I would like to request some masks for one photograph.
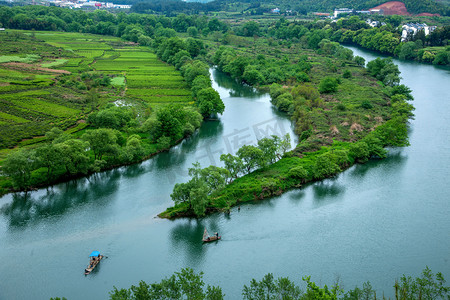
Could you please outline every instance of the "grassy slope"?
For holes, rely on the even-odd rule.
[[[3,160],[10,152],[16,150],[7,147],[32,147],[36,144],[45,140],[44,134],[53,127],[57,126],[69,133],[78,133],[86,127],[85,119],[88,113],[100,107],[105,103],[120,100],[121,103],[134,105],[144,115],[161,105],[172,103],[180,103],[191,104],[191,93],[179,72],[173,67],[157,59],[156,55],[147,48],[131,43],[125,43],[115,37],[100,36],[88,34],[55,32],[40,32],[14,31],[25,35],[0,35],[0,57],[9,62],[12,55],[27,60],[27,65],[21,68],[0,64],[0,130],[2,143],[0,151],[0,167]],[[60,84],[61,74],[54,72],[39,71],[34,68],[44,66],[70,72],[73,78],[84,72],[100,72],[113,78],[113,86],[94,91],[98,97],[95,103],[89,102],[89,91],[81,89],[76,86],[67,87]],[[156,145],[145,140],[146,157],[158,151]],[[2,176],[0,186],[6,189],[10,187],[10,182]]]

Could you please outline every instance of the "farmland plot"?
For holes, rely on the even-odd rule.
[[[66,82],[74,77],[81,77],[85,73],[101,73],[111,78],[110,88],[100,93],[96,97],[103,99],[101,103],[117,101],[118,92],[122,91],[121,99],[129,99],[150,107],[175,103],[191,104],[192,99],[190,90],[180,73],[173,67],[159,60],[149,48],[125,43],[117,38],[78,33],[17,31],[29,37],[13,42],[0,40],[0,129],[0,148],[12,147],[18,144],[21,140],[43,135],[54,126],[64,129],[76,126],[80,120],[85,119],[88,113],[99,106],[91,101],[92,93],[90,87],[79,83],[70,85]],[[72,75],[48,74],[35,68],[23,69],[13,68],[5,64],[12,61],[16,61],[24,64],[69,71]],[[21,49],[23,53],[12,53],[9,49]]]

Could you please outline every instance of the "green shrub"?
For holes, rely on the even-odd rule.
[[[352,76],[352,72],[349,70],[345,70],[343,73],[343,78],[351,78]]]
[[[362,108],[367,109],[372,109],[373,107],[373,105],[369,102],[371,101],[365,100],[364,100],[361,105]]]
[[[319,92],[322,93],[333,93],[337,91],[338,87],[339,84],[337,79],[333,77],[326,77],[322,79],[319,85]]]
[[[301,179],[302,181],[308,177],[308,173],[306,169],[301,166],[297,166],[289,170],[288,176],[297,179]]]

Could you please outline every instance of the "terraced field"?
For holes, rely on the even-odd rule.
[[[170,103],[183,103],[191,101],[191,93],[179,72],[173,67],[159,60],[153,52],[147,47],[142,47],[128,43],[121,43],[118,38],[72,33],[39,33],[35,36],[52,45],[73,51],[79,57],[71,59],[61,68],[72,72],[77,71],[94,70],[120,77],[113,81],[116,86],[126,86],[126,96],[137,100],[141,100],[152,106]],[[119,78],[125,76],[125,80]]]
[[[184,79],[175,68],[159,60],[149,48],[122,41],[117,38],[78,33],[17,31],[10,35],[0,35],[0,148],[15,147],[21,140],[44,135],[46,131],[56,126],[65,129],[73,127],[91,111],[100,107],[102,103],[111,102],[119,99],[123,102],[137,103],[152,108],[169,103],[188,103],[192,102],[191,93]],[[89,85],[84,85],[81,78],[88,73],[102,73],[111,78],[110,87],[90,90]],[[92,90],[102,100],[92,104]],[[22,50],[20,54],[16,53],[18,49]]]

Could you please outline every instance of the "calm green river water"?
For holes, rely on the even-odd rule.
[[[226,110],[220,120],[205,123],[197,134],[171,150],[141,164],[122,168],[24,195],[7,195],[0,199],[0,299],[46,299],[57,296],[72,299],[105,299],[113,286],[128,287],[142,280],[149,282],[158,281],[185,266],[204,272],[204,282],[221,286],[229,299],[239,299],[244,284],[269,272],[301,282],[301,276],[310,275],[316,283],[331,284],[338,276],[344,288],[348,289],[369,279],[379,294],[393,295],[392,288],[395,279],[404,273],[417,276],[427,264],[434,271],[441,271],[450,281],[450,183],[450,97],[448,91],[450,72],[433,66],[398,61],[404,83],[413,89],[416,118],[411,124],[411,147],[392,151],[387,159],[353,167],[336,178],[309,185],[302,189],[289,192],[279,197],[233,209],[230,216],[216,214],[201,220],[161,220],[155,216],[172,204],[169,196],[175,183],[187,181],[187,168],[197,160],[203,165],[220,164],[219,153],[234,153],[243,144],[255,143],[258,138],[273,134],[292,133],[289,120],[271,107],[268,95],[256,93],[252,88],[236,84],[223,74],[214,71],[214,85],[225,102]],[[92,274],[85,278],[83,271],[92,250],[99,250],[108,256]],[[203,227],[221,233],[223,240],[215,244],[201,245]],[[376,56],[352,49],[367,60]]]

